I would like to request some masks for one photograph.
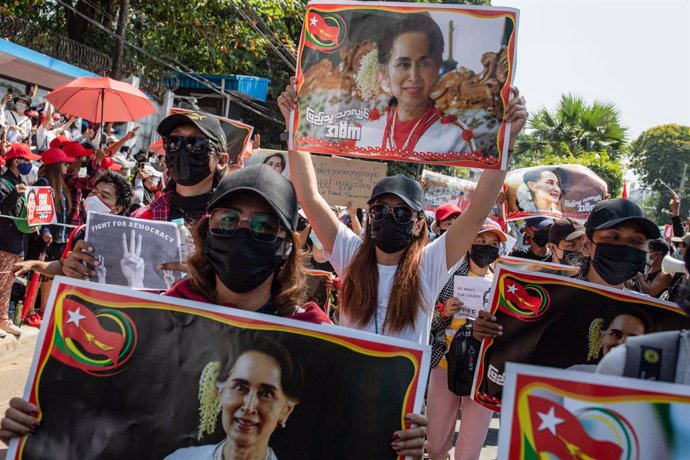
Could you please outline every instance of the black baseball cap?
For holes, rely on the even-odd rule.
[[[550,218],[546,217],[534,217],[525,220],[525,225],[528,226],[533,227],[536,231],[540,231],[554,224],[554,220]]]
[[[207,208],[208,213],[214,209],[231,194],[238,191],[250,191],[256,193],[265,199],[279,217],[282,224],[290,230],[295,231],[297,227],[298,215],[298,204],[294,187],[289,180],[269,166],[261,164],[246,167],[238,170],[222,178],[216,188],[212,199]]]
[[[585,224],[586,234],[590,237],[594,231],[612,228],[626,222],[633,222],[639,224],[648,239],[660,238],[660,232],[658,226],[646,217],[644,212],[637,204],[630,200],[622,198],[615,198],[598,202],[594,207],[590,215]]]
[[[176,113],[168,116],[161,121],[157,128],[157,132],[162,136],[168,136],[175,128],[185,125],[191,125],[196,127],[205,134],[208,138],[219,146],[223,152],[226,150],[227,142],[225,134],[217,117],[208,113],[195,111],[195,112]]]
[[[397,196],[403,200],[407,205],[415,211],[419,212],[423,211],[424,193],[420,183],[401,174],[396,175],[384,178],[375,185],[370,199],[366,204],[371,204],[374,200],[383,195],[388,194],[392,194]]]
[[[557,244],[564,240],[566,241],[570,241],[585,234],[585,229],[582,223],[574,219],[568,218],[562,218],[556,220],[551,226],[549,230],[549,243]]]
[[[648,247],[650,251],[659,252],[666,256],[670,251],[670,246],[663,238],[659,238],[648,241]]]
[[[30,106],[32,101],[32,99],[29,95],[23,94],[25,95],[18,96],[13,99],[13,101],[16,105],[17,101],[22,100],[27,103],[27,106]]]

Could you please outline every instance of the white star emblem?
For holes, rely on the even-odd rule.
[[[547,428],[555,437],[556,433],[557,426],[566,420],[559,418],[555,416],[555,408],[552,406],[546,414],[540,413],[538,412],[537,414],[541,420],[541,423],[538,429],[539,432]]]
[[[508,292],[511,294],[515,294],[517,291],[516,285],[514,284],[508,286]]]
[[[69,318],[66,323],[66,324],[73,323],[78,327],[79,327],[79,323],[81,320],[86,318],[86,316],[80,314],[80,308],[78,308],[74,311],[68,311]]]
[[[310,24],[313,26],[316,26],[318,22],[318,21],[315,16],[312,16],[310,20]]]

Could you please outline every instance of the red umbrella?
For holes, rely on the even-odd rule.
[[[95,123],[122,121],[135,121],[157,111],[147,96],[137,88],[127,83],[111,79],[107,77],[81,77],[50,92],[45,97],[55,108],[58,112],[80,117]]]
[[[165,156],[165,152],[162,139],[160,139],[149,145],[149,150],[150,150],[157,155],[160,151]]]

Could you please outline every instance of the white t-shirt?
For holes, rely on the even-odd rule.
[[[408,327],[399,332],[393,333],[384,332],[385,335],[416,342],[424,345],[428,344],[434,303],[439,293],[455,271],[460,261],[448,270],[446,266],[446,256],[445,235],[426,245],[424,249],[420,268],[422,293],[422,308],[418,313],[414,327]],[[397,267],[378,264],[379,281],[378,286],[378,305],[376,315],[376,321],[372,320],[365,328],[359,328],[351,323],[346,313],[341,310],[340,317],[340,325],[380,334],[385,321],[389,297]],[[357,235],[341,223],[339,227],[332,254],[324,253],[334,268],[339,277],[343,278],[346,270],[363,242]]]

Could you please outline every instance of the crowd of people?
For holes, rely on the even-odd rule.
[[[670,202],[675,238],[662,239],[658,228],[633,201],[617,198],[599,201],[585,223],[572,219],[532,218],[519,228],[488,218],[504,183],[505,171],[484,170],[470,205],[463,211],[452,203],[440,207],[430,228],[425,215],[421,183],[402,175],[386,177],[373,187],[367,210],[335,209],[320,194],[310,153],[296,150],[270,156],[263,164],[230,170],[225,134],[217,118],[186,113],[169,115],[157,126],[164,145],[160,156],[128,149],[137,133],[134,129],[118,139],[108,125],[102,129],[52,112],[49,104],[38,112],[28,96],[4,97],[0,161],[0,336],[22,333],[23,326],[39,327],[52,277],[62,275],[84,280],[97,275],[99,251],[84,241],[84,224],[88,212],[102,212],[160,221],[182,220],[192,233],[195,251],[186,261],[166,267],[187,274],[164,295],[315,323],[334,323],[370,333],[432,345],[433,356],[427,395],[426,414],[407,414],[408,429],[392,432],[391,448],[401,456],[447,459],[460,409],[462,421],[455,443],[455,459],[477,459],[494,413],[471,400],[467,391],[460,395],[448,389],[447,349],[459,330],[478,341],[501,335],[501,326],[492,315],[482,311],[474,322],[453,316],[463,304],[453,296],[454,276],[492,278],[500,247],[511,233],[525,244],[511,251],[514,257],[578,267],[577,279],[687,304],[687,274],[665,274],[661,267],[667,255],[686,260],[690,235],[679,214],[680,196]],[[57,221],[25,234],[20,228],[23,190],[32,185],[52,187]],[[1,422],[0,435],[4,441],[39,430],[38,407],[16,397]],[[334,271],[338,281],[330,284],[338,304],[329,316],[320,305],[306,300],[307,268]],[[510,151],[527,118],[524,98],[512,87],[513,97],[505,106],[505,119],[511,123]],[[22,289],[31,273],[41,274],[40,302],[19,309]],[[297,400],[293,389],[278,381],[273,384],[285,401],[273,424],[284,423]],[[619,334],[609,334],[604,353],[627,338],[649,330],[617,325]],[[297,103],[294,81],[277,100],[286,120]],[[220,445],[208,448],[205,459],[222,450],[224,458],[234,458],[243,448],[229,438]],[[240,402],[232,407],[230,390],[222,385],[223,409],[245,414],[253,409]],[[252,453],[258,458],[273,458],[265,438]],[[269,352],[249,350],[237,359],[265,359]],[[232,366],[224,372],[224,385],[241,369]],[[199,458],[196,451],[175,453],[171,458]],[[20,327],[15,322],[20,310],[27,312]],[[616,317],[606,323],[607,331],[622,320]],[[291,180],[280,174],[287,166]]]

